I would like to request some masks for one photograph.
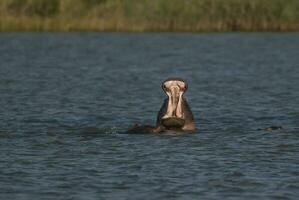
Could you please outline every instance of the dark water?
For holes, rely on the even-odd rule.
[[[0,34],[0,195],[1,199],[224,199],[299,199],[299,33],[276,34],[272,33],[198,34],[122,34],[74,33],[70,34],[46,33],[23,33],[19,34]],[[135,123],[154,124],[156,115],[164,98],[160,85],[161,81],[172,76],[185,77],[189,82],[189,91],[185,94],[197,119],[198,129],[197,134],[169,135],[131,135],[119,134]],[[282,126],[282,129],[270,131],[265,129],[271,126]]]

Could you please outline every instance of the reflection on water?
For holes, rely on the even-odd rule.
[[[19,34],[0,34],[0,157],[0,199],[39,199],[45,197],[49,199],[141,199],[170,198],[195,199],[199,197],[213,199],[225,198],[248,199],[297,199],[299,189],[299,154],[298,143],[299,117],[298,101],[299,70],[298,66],[299,38],[297,33],[279,34],[238,33],[234,34],[154,34],[42,33],[23,33]],[[135,135],[121,134],[135,123],[153,125],[158,111],[165,97],[161,89],[161,81],[173,75],[188,79],[189,89],[186,96],[198,122],[197,134]],[[273,130],[268,128],[282,126]]]

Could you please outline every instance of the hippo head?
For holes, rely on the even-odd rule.
[[[167,128],[181,128],[185,125],[186,117],[186,111],[185,113],[186,105],[186,101],[183,95],[187,90],[188,86],[187,82],[185,80],[178,78],[172,78],[165,80],[162,84],[162,88],[168,97],[166,106],[163,113],[161,121],[162,125]]]

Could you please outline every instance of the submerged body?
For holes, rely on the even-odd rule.
[[[164,101],[164,102],[157,115],[156,127],[150,126],[145,126],[137,124],[127,132],[132,133],[160,133],[165,132],[169,130],[193,132],[196,128],[196,126],[193,114],[188,104],[186,98],[182,95],[187,91],[188,85],[186,81],[182,79],[178,78],[171,78],[166,80],[162,84],[162,88],[168,97]]]

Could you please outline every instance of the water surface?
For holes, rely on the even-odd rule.
[[[127,34],[105,33],[6,33],[0,35],[0,199],[207,199],[297,199],[299,195],[299,69],[299,33],[276,34],[272,33],[192,34]],[[161,89],[161,81],[173,75],[188,79],[189,89],[186,95],[198,123],[198,129],[195,134],[175,135],[132,135],[120,134],[135,123],[154,124],[157,113],[165,97]],[[268,131],[263,129],[272,126],[282,126],[282,129]]]

